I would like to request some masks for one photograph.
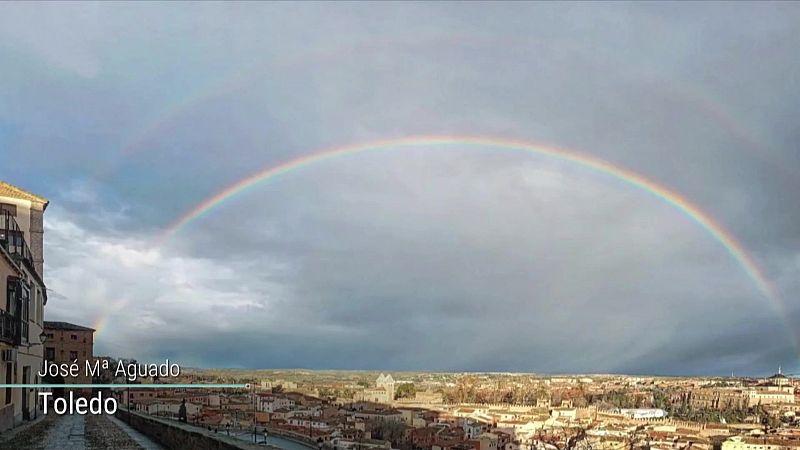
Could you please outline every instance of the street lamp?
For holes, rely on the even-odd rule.
[[[257,444],[257,431],[256,418],[257,406],[256,397],[255,382],[252,385],[252,394],[253,416],[253,442]]]

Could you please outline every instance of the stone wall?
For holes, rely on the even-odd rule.
[[[14,404],[10,404],[0,408],[0,433],[10,429],[14,426]]]
[[[317,444],[315,440],[304,434],[278,428],[272,427],[266,427],[266,429],[270,435],[277,436],[287,440],[289,440],[307,447],[311,450],[317,450]]]
[[[241,440],[188,425],[182,424],[122,410],[118,410],[116,417],[122,420],[141,433],[169,450],[184,450],[188,449],[199,450],[252,450],[270,448],[263,445],[256,445]]]
[[[43,224],[43,215],[44,205],[34,201],[30,210],[30,218],[28,243],[31,250],[33,262],[36,270],[40,278],[44,279],[43,268],[44,257],[43,242],[44,227]]]

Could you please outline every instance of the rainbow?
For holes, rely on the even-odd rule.
[[[612,177],[628,185],[649,193],[689,217],[723,246],[755,284],[758,289],[785,319],[784,309],[776,288],[771,284],[756,261],[736,238],[709,215],[684,197],[632,171],[597,158],[573,151],[515,140],[473,136],[439,136],[419,136],[375,141],[366,143],[329,148],[309,155],[300,157],[259,171],[227,187],[216,194],[205,199],[169,225],[158,238],[158,245],[162,244],[183,229],[225,202],[261,183],[316,163],[356,154],[402,148],[436,146],[464,146],[497,147],[510,150],[530,153],[574,164]]]
[[[114,315],[114,313],[121,311],[127,306],[129,300],[121,299],[120,300],[109,302],[110,307],[96,318],[92,323],[92,327],[95,331],[95,335],[98,336],[105,330],[108,325],[110,320]]]
[[[112,315],[101,315],[96,318],[91,327],[95,330],[95,337],[99,336],[105,329],[108,322]]]
[[[321,67],[346,59],[365,54],[375,54],[397,45],[404,45],[414,50],[436,44],[443,44],[468,49],[489,49],[506,48],[523,49],[524,41],[499,38],[495,36],[446,35],[418,41],[384,40],[337,47],[329,51],[311,51],[304,54],[290,56],[273,67],[269,67],[260,62],[252,63],[242,68],[231,69],[218,78],[210,80],[190,92],[184,98],[168,104],[157,114],[145,121],[141,127],[124,139],[119,151],[119,161],[93,175],[99,180],[110,178],[127,160],[140,152],[151,150],[150,144],[171,130],[179,120],[211,100],[217,99],[243,88],[273,70],[284,70],[306,66]],[[688,106],[712,120],[718,128],[725,130],[733,137],[753,150],[752,154],[777,169],[792,176],[796,176],[795,172],[769,158],[772,154],[768,147],[763,144],[764,137],[752,130],[739,118],[735,116],[718,100],[712,97],[698,85],[679,80],[656,78],[656,84],[674,97],[680,99]],[[637,65],[605,53],[600,56],[593,52],[589,54],[575,53],[579,57],[589,58],[603,70],[626,75],[620,68],[626,68],[628,74],[641,71]],[[570,52],[578,52],[577,48],[571,48]]]

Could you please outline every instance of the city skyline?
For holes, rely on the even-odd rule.
[[[95,353],[149,360],[168,358],[188,367],[293,367],[415,371],[685,375],[772,374],[780,364],[786,373],[799,372],[800,216],[793,197],[800,189],[797,118],[800,114],[798,39],[793,27],[800,19],[796,5],[775,3],[714,5],[626,4],[379,5],[255,4],[245,10],[210,3],[188,10],[174,4],[72,4],[70,15],[35,4],[0,4],[0,70],[0,154],[3,158],[2,180],[50,199],[45,221],[45,282],[49,292],[46,319],[95,327]]]

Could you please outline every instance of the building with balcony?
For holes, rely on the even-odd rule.
[[[46,290],[43,280],[43,214],[49,202],[45,199],[4,182],[0,182],[0,278],[5,287],[1,288],[0,309],[0,383],[36,384],[40,382],[37,375],[43,363],[43,329],[44,307],[47,300]],[[0,431],[13,427],[24,421],[34,419],[38,414],[36,390],[31,388],[6,388],[0,395]]]

